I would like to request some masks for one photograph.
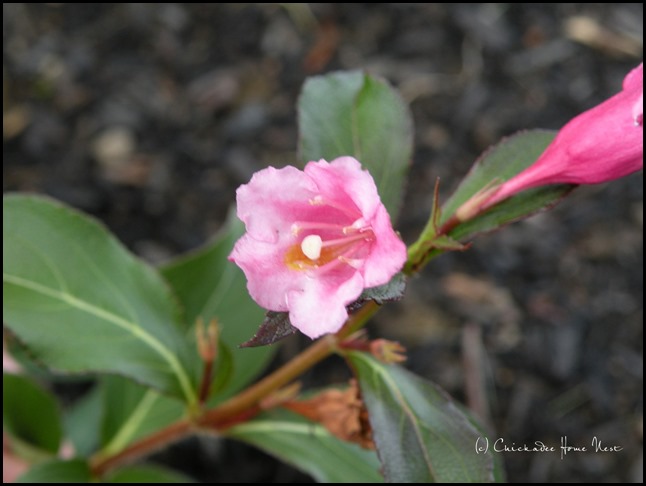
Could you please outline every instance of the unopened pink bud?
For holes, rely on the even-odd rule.
[[[643,168],[643,63],[628,74],[624,80],[622,91],[595,107],[579,115],[566,124],[559,132],[554,140],[537,161],[531,166],[503,184],[480,209],[485,209],[522,191],[535,187],[554,184],[594,184],[610,181],[630,174]]]

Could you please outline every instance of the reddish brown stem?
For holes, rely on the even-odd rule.
[[[107,457],[96,457],[91,459],[90,465],[93,476],[99,478],[108,471],[116,466],[131,462],[145,455],[149,454],[183,438],[189,435],[193,430],[192,424],[187,420],[180,420],[161,430],[132,444],[128,447],[115,455]]]
[[[329,334],[318,341],[276,371],[214,409],[206,411],[197,421],[200,426],[217,429],[231,418],[258,404],[262,398],[286,385],[314,365],[328,356],[334,351],[336,344],[336,338]]]
[[[328,335],[322,338],[277,370],[232,398],[213,409],[205,411],[192,420],[182,420],[132,444],[117,454],[107,457],[97,456],[91,459],[92,473],[98,478],[114,467],[127,463],[179,440],[199,429],[221,430],[251,418],[257,413],[260,401],[273,392],[288,384],[310,368],[331,354],[336,350],[338,341],[344,339],[362,327],[370,316],[374,314],[379,307],[373,302],[369,302],[351,316],[345,326],[335,335]]]

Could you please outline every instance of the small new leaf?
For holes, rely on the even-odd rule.
[[[457,241],[448,236],[444,235],[440,235],[431,241],[429,245],[429,251],[433,249],[437,249],[449,251],[464,251],[468,249],[471,245],[470,243],[464,244]]]
[[[381,305],[388,302],[400,301],[403,296],[406,288],[407,280],[406,276],[400,272],[393,277],[389,282],[383,285],[365,289],[362,293],[357,301],[349,305],[348,309],[352,311],[357,309],[362,306],[365,302],[372,300]]]
[[[240,345],[241,348],[264,346],[276,343],[286,337],[297,332],[297,329],[290,323],[288,312],[280,312],[268,311],[263,322],[254,336],[249,340]]]
[[[400,272],[393,277],[389,283],[379,286],[365,289],[356,301],[347,306],[348,312],[353,312],[359,309],[367,302],[372,300],[379,305],[383,305],[384,303],[398,301],[403,297],[406,287],[407,280],[405,275]]]
[[[447,251],[465,251],[470,248],[471,242],[464,244],[444,234],[440,234],[429,239],[415,244],[409,252],[409,260],[406,265],[404,271],[409,274],[416,272],[429,260],[431,256]]]

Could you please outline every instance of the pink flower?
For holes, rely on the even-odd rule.
[[[622,91],[600,104],[574,118],[561,129],[554,140],[535,163],[499,187],[480,209],[489,207],[521,191],[534,187],[552,184],[593,184],[605,182],[625,176],[643,168],[643,63],[625,77]]]
[[[250,182],[237,189],[237,216],[245,223],[247,232],[238,240],[229,258],[242,268],[248,280],[248,290],[253,299],[263,308],[274,311],[288,311],[292,325],[311,338],[338,331],[348,317],[346,306],[356,300],[364,289],[385,284],[401,269],[407,257],[406,247],[394,231],[388,214],[379,197],[374,181],[369,173],[361,169],[360,163],[352,157],[340,157],[329,163],[324,160],[308,163],[303,172],[291,166],[280,169],[270,167],[255,173]]]

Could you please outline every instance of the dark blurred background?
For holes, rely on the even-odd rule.
[[[619,91],[623,76],[643,58],[643,4],[478,4],[105,4],[3,4],[3,190],[46,193],[102,219],[129,248],[154,264],[206,242],[221,226],[239,185],[248,181],[252,173],[268,165],[281,166],[297,162],[296,98],[306,77],[339,69],[364,69],[393,83],[411,106],[415,124],[415,152],[405,207],[396,226],[410,244],[427,220],[434,180],[441,176],[441,196],[446,199],[479,153],[502,137],[522,128],[558,128],[573,116]],[[470,252],[441,256],[410,284],[405,301],[385,307],[370,326],[371,334],[398,340],[409,348],[408,368],[437,382],[459,400],[470,404],[499,437],[517,444],[543,442],[558,446],[563,436],[573,445],[589,445],[595,435],[605,444],[624,447],[619,453],[556,454],[504,453],[509,480],[561,482],[643,481],[643,175],[637,174],[606,185],[580,188],[554,210],[477,239]],[[202,481],[297,482],[304,476],[241,444],[192,441],[157,456]],[[348,378],[342,364],[333,360],[309,374],[307,383],[320,386]],[[276,365],[307,343],[294,336],[283,344]]]

